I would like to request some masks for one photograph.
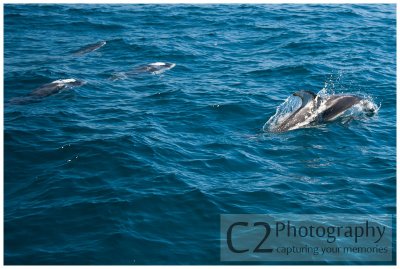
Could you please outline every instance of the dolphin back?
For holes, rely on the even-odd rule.
[[[360,97],[352,95],[345,95],[339,96],[341,95],[337,96],[332,96],[326,101],[326,105],[327,109],[323,111],[321,115],[321,119],[324,121],[329,121],[333,120],[339,116],[343,113],[348,109],[362,100]]]
[[[83,55],[97,50],[105,45],[106,45],[107,42],[105,41],[99,41],[99,42],[92,44],[87,45],[73,52],[73,55],[77,56],[81,56]]]
[[[87,82],[79,80],[70,78],[71,79],[62,79],[56,80],[50,83],[45,84],[37,88],[27,95],[23,97],[19,97],[13,98],[7,103],[11,104],[26,104],[36,102],[38,102],[45,97],[55,94],[65,89],[68,89],[74,87],[78,87],[85,84]]]

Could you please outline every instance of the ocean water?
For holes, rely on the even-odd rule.
[[[270,214],[275,213],[336,214],[396,214],[396,5],[4,5],[4,264],[220,264],[220,214]],[[324,88],[333,93],[358,94],[369,98],[380,107],[377,115],[279,133],[264,132],[262,127],[289,95],[301,89],[317,92]],[[16,104],[9,100],[26,96],[41,85],[70,77],[87,83],[32,102]],[[140,66],[156,62],[176,63],[175,67],[160,74],[142,73],[111,81],[111,75],[128,72]],[[106,45],[93,52],[77,56],[72,53],[83,46],[106,40]]]

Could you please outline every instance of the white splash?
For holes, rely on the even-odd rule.
[[[295,111],[301,106],[301,99],[295,96],[290,95],[281,105],[278,106],[274,115],[264,124],[263,129],[265,131],[269,131],[278,126],[290,116]]]

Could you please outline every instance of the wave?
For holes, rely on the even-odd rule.
[[[21,14],[17,13],[10,13],[8,14],[4,14],[4,17],[5,19],[10,18],[16,18],[21,19],[19,18],[25,17]]]

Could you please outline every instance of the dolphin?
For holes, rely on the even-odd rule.
[[[159,74],[160,74],[175,67],[176,65],[175,63],[155,62],[156,63],[152,63],[144,65],[139,66],[130,71],[126,72],[122,72],[116,73],[110,77],[110,80],[114,80],[113,81],[127,78],[131,76],[137,75],[142,73]]]
[[[310,91],[303,90],[293,93],[293,95],[301,98],[301,104],[299,108],[294,111],[291,115],[278,124],[270,131],[277,132],[282,132],[291,130],[296,127],[303,126],[309,124],[329,122],[334,120],[345,113],[349,109],[355,105],[367,100],[365,100],[359,96],[346,94],[333,95],[323,98]],[[376,109],[375,107],[367,106],[362,111],[369,113],[374,113]]]
[[[9,102],[11,104],[24,104],[41,101],[42,99],[46,97],[57,93],[65,89],[69,89],[73,87],[81,86],[82,85],[86,82],[74,79],[73,79],[69,78],[71,79],[64,79],[56,80],[50,83],[45,84],[37,88],[27,95],[28,96],[12,98]]]
[[[99,42],[92,44],[87,45],[81,48],[76,51],[73,52],[73,55],[77,56],[81,56],[86,54],[97,50],[105,45],[106,45],[106,41],[99,41]]]
[[[164,72],[167,70],[171,69],[177,65],[173,63],[155,62],[155,63],[151,63],[147,65],[141,66],[137,68],[134,69],[133,72],[150,73],[155,74],[159,74]]]

